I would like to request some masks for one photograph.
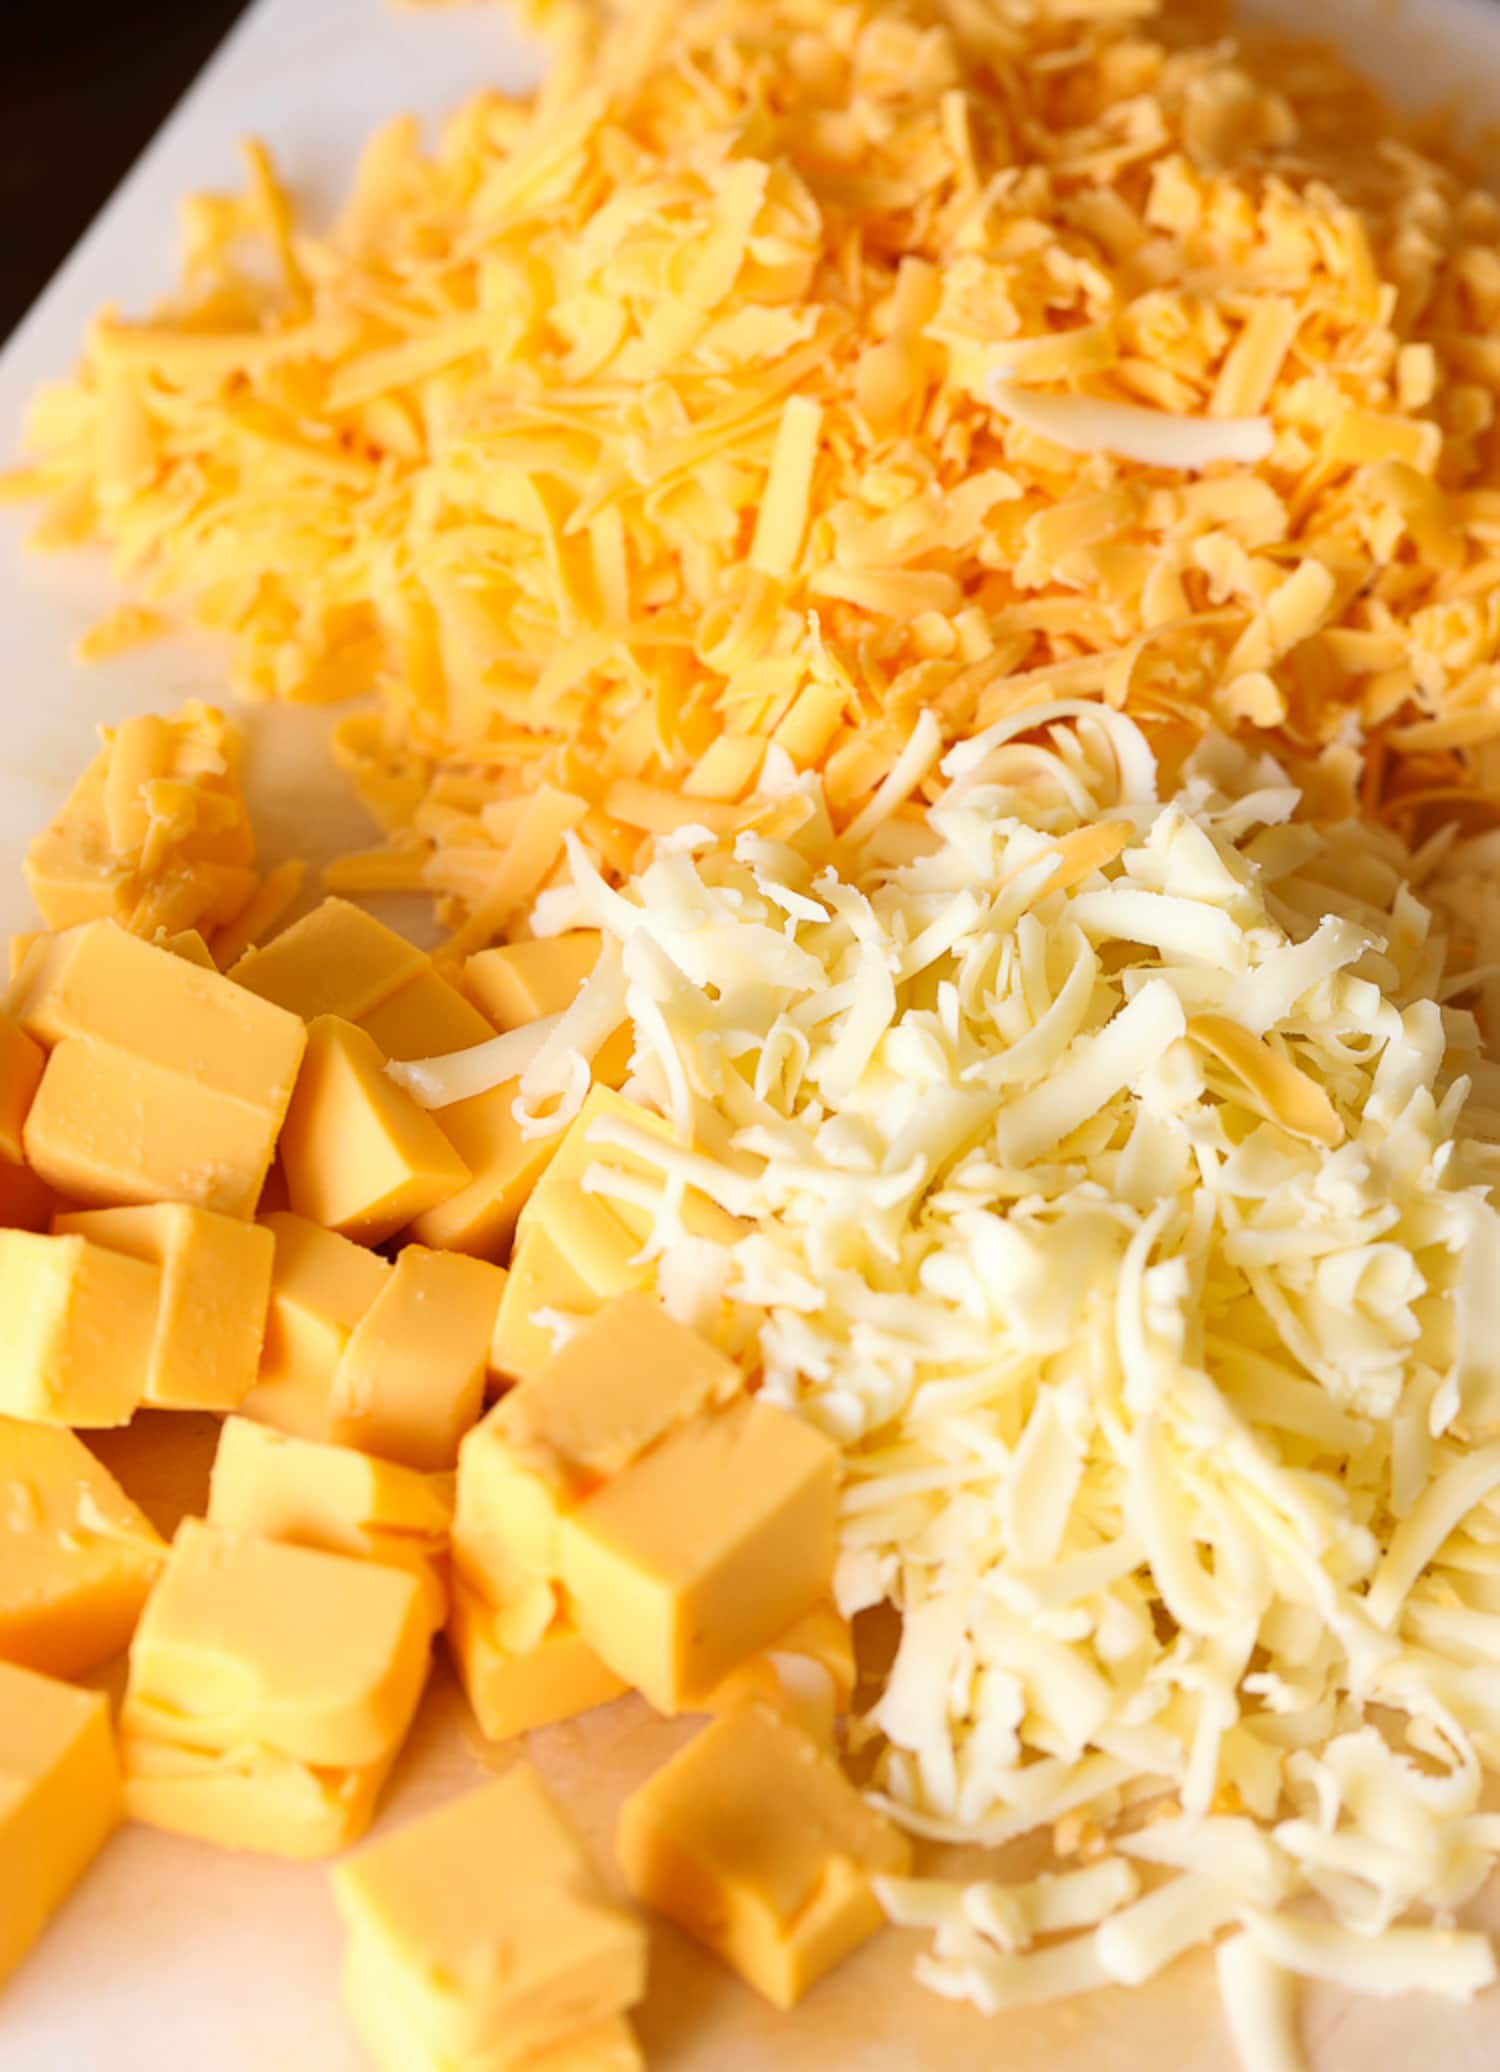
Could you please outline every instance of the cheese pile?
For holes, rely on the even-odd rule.
[[[251,694],[325,701],[379,687],[381,708],[344,724],[340,752],[398,842],[341,874],[340,887],[421,883],[497,927],[522,910],[575,826],[616,872],[680,817],[679,786],[725,823],[754,788],[767,743],[824,772],[835,817],[851,818],[887,772],[919,709],[955,738],[1040,695],[1100,697],[1143,718],[1175,761],[1209,723],[1272,733],[1320,804],[1385,806],[1403,819],[1496,789],[1500,623],[1493,486],[1500,208],[1429,142],[1418,144],[1332,55],[1229,38],[1195,1],[971,6],[952,0],[663,0],[646,8],[553,10],[559,56],[535,97],[479,91],[428,150],[410,119],[371,140],[341,219],[324,234],[304,224],[258,145],[245,195],[191,201],[182,289],[149,322],[102,314],[74,379],[37,398],[16,491],[44,495],[43,546],[102,539],[149,615],[184,614],[229,636],[237,683]],[[103,644],[151,630],[139,612]]]
[[[573,882],[537,902],[539,933],[589,925],[612,942],[573,1006],[494,1062],[496,1076],[522,1069],[516,1115],[543,1136],[577,1110],[580,1060],[626,1015],[636,1043],[628,1093],[673,1120],[677,1150],[602,1113],[584,1189],[657,1212],[648,1249],[668,1308],[760,1368],[762,1399],[800,1410],[844,1449],[839,1608],[898,1607],[902,1638],[882,1694],[854,1735],[874,1748],[877,1801],[918,1836],[1002,1844],[1040,1830],[1085,1866],[1038,1888],[889,1881],[891,1917],[938,1930],[925,1981],[988,2010],[1151,1975],[1187,1946],[1236,1925],[1250,1940],[1223,1959],[1238,2024],[1265,2025],[1283,1969],[1371,1989],[1470,1993],[1495,1975],[1489,1943],[1448,1925],[1500,1853],[1500,1823],[1480,1805],[1484,1770],[1500,1765],[1500,1382],[1497,1068],[1481,1061],[1468,989],[1418,893],[1431,863],[1369,825],[1307,826],[1281,769],[1212,736],[1166,803],[1145,737],[1127,716],[1068,702],[1005,721],[947,753],[930,807],[887,793],[856,828],[835,832],[815,780],[781,767],[775,832],[678,831],[634,882],[614,890],[570,836]],[[678,1213],[689,1188],[752,1224],[732,1246],[698,1239]],[[473,1092],[479,1052],[409,1070],[429,1101]],[[936,724],[921,722],[902,764],[911,785],[936,753]],[[620,1155],[647,1153],[668,1176],[653,1192]],[[1139,1898],[1136,1865],[1170,1868],[1173,1880]],[[1029,1953],[1034,1935],[1080,1931]]]

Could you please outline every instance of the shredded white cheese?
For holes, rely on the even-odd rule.
[[[854,1731],[873,1752],[876,1797],[918,1837],[997,1845],[1048,1831],[1063,1858],[1086,1835],[1105,1855],[1028,1886],[897,1880],[881,1888],[892,1918],[933,1932],[921,1978],[988,2011],[1149,1977],[1191,1944],[1243,1928],[1224,1965],[1234,2031],[1248,2066],[1294,2064],[1286,1975],[1468,1995],[1491,1976],[1489,1944],[1447,1926],[1495,1862],[1500,1823],[1480,1810],[1485,1770],[1500,1764],[1500,1442],[1488,1442],[1500,1379],[1484,1263],[1497,1258],[1495,1100],[1481,1059],[1467,978],[1417,895],[1438,864],[1369,825],[1309,826],[1282,772],[1212,737],[1166,802],[1143,735],[1125,715],[1067,702],[1016,713],[934,765],[936,734],[919,725],[888,810],[836,838],[817,777],[774,768],[775,832],[676,831],[616,890],[572,842],[572,879],[538,899],[535,928],[599,927],[619,948],[601,1012],[578,1008],[591,1040],[617,1011],[634,1029],[633,1097],[674,1123],[631,1199],[656,1217],[663,1286],[759,1373],[764,1396],[815,1421],[843,1447],[841,1606],[894,1605],[902,1636],[882,1694]],[[677,1287],[675,1203],[690,1186],[751,1226]],[[602,1161],[630,1124],[596,1124]]]
[[[1224,462],[1254,465],[1270,457],[1275,434],[1269,417],[1199,418],[1084,395],[1040,393],[999,377],[990,379],[988,396],[1001,415],[1019,427],[1073,454],[1107,454],[1149,467],[1193,473]]]

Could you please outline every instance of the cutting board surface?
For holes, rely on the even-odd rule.
[[[136,1828],[117,1835],[0,2002],[0,2066],[7,2072],[358,2072],[367,2064],[339,2008],[335,1983],[341,1940],[323,1869],[231,1856]],[[270,140],[297,193],[316,209],[331,206],[367,131],[402,108],[436,116],[483,80],[523,86],[540,65],[497,9],[398,13],[373,0],[259,0],[0,357],[0,461],[14,448],[24,403],[36,384],[67,369],[88,316],[108,300],[135,311],[173,279],[176,198],[193,188],[236,184],[238,138],[251,130]],[[991,2023],[930,1997],[910,1981],[917,1936],[883,1935],[820,1987],[792,2018],[779,2016],[669,1928],[656,1931],[650,1994],[639,2023],[652,2066],[663,2072],[990,2072],[1217,2072],[1231,2061],[1207,1958],[1182,1963],[1140,1992],[1113,1991]],[[23,557],[27,513],[0,509],[0,931],[34,925],[17,868],[24,848],[94,749],[97,723],[197,696],[223,699],[222,656],[209,640],[185,639],[86,673],[69,662],[73,641],[113,594],[98,559]],[[1279,0],[1269,10],[1338,36],[1395,90],[1462,99],[1475,115],[1500,114],[1500,7],[1481,0],[1323,0],[1315,10]],[[1304,2028],[1318,2072],[1477,2071],[1500,2064],[1500,1989],[1467,2011],[1420,1998],[1386,2004],[1311,1994]],[[372,828],[335,781],[316,714],[255,714],[249,789],[266,851],[322,858],[372,839]],[[606,1861],[619,1801],[690,1732],[629,1700],[531,1738],[529,1751]],[[514,1756],[480,1743],[446,1671],[438,1674],[381,1816],[387,1826],[474,1785]],[[153,1417],[99,1448],[164,1528],[202,1501],[214,1429],[208,1420]],[[1471,1916],[1500,1929],[1500,1891],[1492,1891]]]

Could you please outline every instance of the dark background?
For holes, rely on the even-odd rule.
[[[0,339],[10,332],[242,11],[247,0],[20,0],[0,1],[6,21],[0,32]]]

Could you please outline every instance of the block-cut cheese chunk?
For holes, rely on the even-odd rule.
[[[640,1294],[625,1294],[610,1302],[578,1328],[542,1374],[516,1389],[501,1407],[509,1429],[519,1441],[545,1446],[575,1467],[601,1478],[619,1473],[675,1429],[705,1411],[725,1406],[742,1388],[736,1364],[697,1333],[674,1321],[658,1303]]]
[[[348,901],[330,897],[264,946],[248,951],[231,969],[233,981],[261,998],[308,1020],[327,1013],[358,1022],[430,962],[421,949]]]
[[[45,938],[29,955],[11,994],[11,1012],[23,1028],[48,1049],[68,1038],[87,1038],[255,1108],[275,1105],[284,1114],[306,1039],[298,1018],[251,995],[217,971],[203,969],[106,921]]]
[[[121,1811],[120,1779],[105,1695],[78,1689],[9,1663],[0,1663],[0,1985],[15,1969],[119,1822]]]
[[[489,1040],[495,1032],[491,1024],[465,996],[429,964],[405,981],[395,992],[361,1017],[361,1023],[387,1058],[404,1061],[443,1055]]]
[[[479,1417],[483,1402],[489,1344],[505,1280],[502,1272],[485,1261],[408,1244],[399,1255],[391,1275],[352,1332],[335,1373],[330,1404],[329,1438],[424,1471],[453,1468],[461,1439]]]
[[[464,962],[461,979],[468,995],[502,1032],[566,1008],[597,963],[603,940],[598,930],[580,930],[553,937],[525,940],[477,952]]]
[[[629,1273],[614,1274],[603,1291],[573,1266],[570,1247],[556,1243],[546,1229],[532,1228],[518,1235],[491,1342],[489,1362],[492,1373],[513,1381],[530,1380],[547,1370],[560,1348],[556,1322],[571,1327],[594,1313],[611,1296],[650,1285],[654,1271],[649,1261],[639,1260],[639,1247],[633,1238],[621,1239],[620,1256]]]
[[[386,1074],[384,1053],[362,1028],[334,1016],[319,1016],[309,1024],[307,1050],[280,1137],[279,1158],[291,1211],[369,1246],[381,1244],[423,1211],[450,1197],[469,1181],[469,1171],[434,1119]]]
[[[181,1526],[135,1633],[122,1723],[129,1731],[215,1750],[258,1742],[319,1766],[356,1766],[382,1759],[404,1735],[427,1671],[429,1634],[422,1589],[413,1575],[360,1560],[233,1532],[189,1518]]]
[[[258,1383],[240,1407],[245,1416],[296,1435],[317,1439],[328,1438],[333,1377],[352,1332],[390,1278],[393,1269],[384,1258],[320,1226],[283,1211],[267,1215],[263,1224],[274,1236],[274,1258],[268,1314]]]
[[[312,1765],[264,1744],[241,1744],[222,1749],[199,1748],[134,1729],[122,1718],[121,1745],[127,1812],[133,1821],[228,1848],[300,1861],[334,1856],[361,1838],[369,1828],[400,1746],[392,1747],[379,1761],[357,1766]]]
[[[79,1677],[122,1652],[129,1642],[145,1600],[165,1561],[166,1548],[151,1524],[92,1453],[70,1430],[0,1417],[0,1658],[55,1676]]]
[[[183,929],[159,939],[158,946],[206,970],[218,970],[218,965],[203,936],[197,929]]]
[[[265,1228],[205,1209],[174,1203],[68,1213],[54,1219],[56,1233],[73,1234],[160,1269],[159,1305],[143,1400],[154,1407],[219,1411],[237,1407],[255,1384],[263,1345],[275,1242]]]
[[[640,1998],[644,1985],[647,1940],[642,1924],[611,1898],[587,1853],[531,1768],[522,1762],[495,1781],[369,1845],[333,1871],[334,1896],[351,1936],[355,1983],[370,1970],[384,1981],[392,2004],[428,2050],[471,2064],[484,2052],[507,2050],[520,2060],[623,2012]]]
[[[772,1406],[745,1399],[681,1427],[562,1517],[559,1533],[560,1573],[579,1630],[612,1668],[666,1714],[699,1704],[730,1671],[759,1651],[828,1592],[834,1558],[836,1449],[808,1425]]]
[[[43,1049],[7,1015],[0,1014],[0,1158],[12,1164],[23,1162],[23,1132],[25,1121],[41,1078],[45,1059]]]
[[[409,1572],[188,1520],[181,1526],[134,1636],[121,1729],[127,1807],[134,1818],[232,1846],[307,1855],[349,1840],[369,1814],[414,1713],[427,1672],[430,1649],[429,1603],[420,1584]]]
[[[468,995],[498,1029],[505,1031],[567,1008],[599,959],[602,937],[597,930],[579,930],[555,937],[526,940],[480,951],[465,960],[461,980]],[[633,1035],[626,1025],[609,1038],[592,1061],[593,1078],[605,1087],[618,1087],[629,1073]]]
[[[0,1230],[0,1314],[7,1322],[0,1339],[0,1413],[51,1424],[106,1428],[127,1423],[142,1399],[154,1344],[161,1278],[158,1269],[75,1236],[52,1236],[16,1230]]]
[[[578,1633],[552,1586],[535,1578],[523,1582],[518,1600],[500,1606],[454,1571],[447,1636],[454,1663],[480,1730],[490,1739],[502,1740],[581,1714],[624,1693],[627,1687]]]
[[[628,2016],[617,2015],[573,2033],[550,2046],[516,2055],[506,2044],[465,2052],[461,2059],[431,2046],[422,2035],[419,2014],[393,1992],[381,1949],[368,1937],[357,1933],[350,1938],[341,1972],[341,1993],[355,2029],[378,2072],[644,2072],[645,2060]]]
[[[767,1648],[732,1671],[704,1700],[704,1710],[718,1714],[748,1703],[765,1703],[776,1709],[822,1745],[832,1746],[836,1720],[850,1709],[857,1670],[852,1630],[831,1601],[818,1605],[798,1619]]]
[[[874,1876],[903,1874],[910,1865],[910,1846],[898,1830],[864,1801],[831,1754],[770,1708],[750,1706],[734,1709],[697,1735],[624,1804],[618,1832],[618,1857],[632,1892],[707,1945],[777,2007],[790,2009],[813,1984],[881,1926],[883,1916],[870,1882]]]
[[[51,1052],[26,1121],[22,1142],[28,1164],[58,1192],[81,1203],[107,1205],[170,1200],[248,1217],[260,1194],[305,1045],[305,1030],[296,1018],[246,993],[223,977],[128,934],[110,922],[97,922],[45,940],[30,951],[10,997],[17,1022]]]
[[[443,1130],[473,1176],[470,1182],[447,1201],[414,1220],[411,1233],[423,1244],[493,1259],[502,1257],[512,1238],[521,1209],[559,1144],[559,1137],[524,1138],[512,1111],[520,1088],[513,1079],[437,1112]]]
[[[512,1563],[533,1575],[554,1579],[561,1571],[560,1520],[570,1508],[698,1414],[726,1404],[741,1387],[734,1364],[697,1334],[676,1323],[652,1300],[631,1294],[607,1305],[578,1329],[559,1354],[500,1401],[460,1447],[454,1553],[470,1579],[480,1581],[497,1601],[502,1593],[497,1577]]]
[[[245,1419],[231,1417],[224,1424],[214,1461],[207,1511],[210,1525],[376,1562],[412,1573],[421,1585],[432,1626],[442,1625],[447,1607],[446,1565],[453,1504],[451,1477],[427,1475],[347,1448],[291,1436]]]

